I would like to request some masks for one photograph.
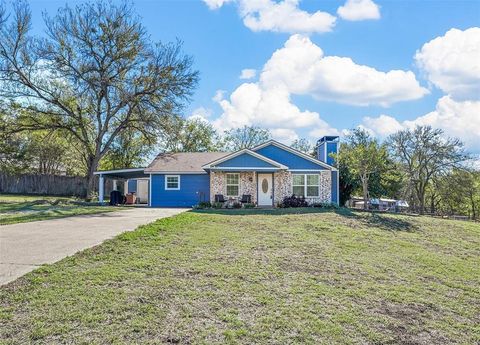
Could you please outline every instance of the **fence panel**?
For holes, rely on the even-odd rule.
[[[21,194],[34,194],[49,195],[85,197],[87,188],[86,178],[79,176],[40,175],[32,175],[28,174],[20,175],[11,175],[0,172],[0,193]],[[105,192],[109,193],[111,189],[111,181],[106,180]],[[98,189],[98,178],[95,185]]]

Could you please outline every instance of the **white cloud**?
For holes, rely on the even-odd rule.
[[[286,142],[294,137],[293,132],[299,129],[307,129],[310,137],[315,139],[324,135],[336,135],[341,133],[323,120],[318,112],[302,109],[292,103],[291,95],[305,95],[320,99],[355,105],[364,105],[373,104],[388,105],[395,102],[420,98],[429,91],[420,86],[412,72],[402,71],[381,72],[370,67],[355,64],[351,59],[333,56],[324,56],[323,51],[306,37],[301,35],[292,35],[282,48],[274,52],[261,71],[258,82],[243,83],[227,97],[222,93],[218,93],[214,98],[223,111],[220,117],[213,121],[215,127],[221,131],[246,125],[256,125],[268,128]]]
[[[241,72],[240,79],[251,79],[255,77],[256,75],[256,70],[254,69],[243,69]]]
[[[197,120],[208,121],[212,114],[213,113],[211,109],[203,107],[200,107],[193,110],[191,115],[188,118],[188,119],[193,120]]]
[[[469,150],[473,152],[480,153],[480,101],[456,101],[449,96],[444,96],[438,100],[435,110],[427,114],[410,121],[399,122],[393,117],[386,115],[382,115],[376,118],[367,117],[363,119],[363,126],[381,137],[385,137],[401,129],[412,128],[418,125],[429,125],[433,127],[443,129],[447,135],[458,138],[464,142]]]
[[[400,130],[404,129],[404,126],[401,124],[394,118],[388,115],[383,114],[378,117],[365,117],[363,120],[364,127],[362,128],[368,129],[372,132],[382,137],[386,137]]]
[[[240,0],[240,13],[243,18],[244,24],[253,31],[268,31],[292,33],[296,33],[300,32],[305,33],[319,33],[331,31],[335,24],[336,18],[327,12],[317,11],[313,13],[306,12],[298,8],[299,0],[285,0],[280,2],[276,2],[271,0]]]
[[[357,21],[371,19],[380,19],[380,13],[379,6],[371,0],[347,0],[345,5],[341,6],[337,9],[337,13],[342,19],[352,21]]]
[[[224,5],[224,4],[233,1],[231,0],[203,0],[204,3],[212,10],[218,9]]]
[[[456,29],[451,29],[443,36],[438,37],[425,44],[415,55],[416,62],[420,69],[423,70],[428,80],[437,87],[457,100],[474,99],[480,99],[480,28],[476,27],[463,31]]]
[[[434,127],[443,129],[448,135],[457,137],[466,143],[468,148],[476,152],[480,152],[480,101],[456,101],[449,96],[443,96],[437,103],[435,110],[412,121],[406,121],[405,124],[410,127],[417,125],[430,125]]]
[[[285,0],[281,1],[265,0],[238,0],[239,14],[243,20],[245,26],[254,31],[268,31],[290,33],[321,33],[331,31],[335,25],[336,17],[326,12],[318,11],[311,13],[301,10],[298,6],[300,0]],[[203,0],[210,9],[217,9],[227,2],[223,0]]]
[[[278,85],[284,85],[292,94],[304,95],[308,94],[319,100],[326,100],[355,105],[367,105],[374,104],[386,106],[399,101],[418,99],[427,94],[428,90],[420,86],[414,75],[411,71],[393,70],[386,72],[379,71],[371,67],[356,64],[351,58],[334,56],[325,56],[321,48],[313,43],[308,37],[301,35],[292,35],[282,48],[276,51],[265,65],[260,77],[260,81],[264,88],[268,89]]]
[[[287,89],[283,87],[264,89],[257,83],[243,83],[230,95],[229,99],[222,99],[219,103],[223,111],[222,115],[214,122],[215,127],[221,131],[246,125],[258,125],[269,129],[284,128],[296,129],[294,128],[314,127],[322,122],[321,121],[318,113],[309,111],[302,111],[290,101],[290,95]]]
[[[219,89],[220,90],[217,90],[215,94],[212,98],[213,101],[215,102],[219,102],[223,99],[226,92],[227,91],[223,90]]]
[[[271,130],[272,137],[276,140],[285,143],[290,143],[299,138],[297,134],[294,130],[286,128],[276,128]]]

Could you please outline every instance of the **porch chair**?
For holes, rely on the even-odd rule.
[[[216,194],[215,197],[215,202],[223,203],[227,202],[226,201],[223,195],[221,194]]]
[[[246,194],[242,195],[242,197],[240,201],[242,204],[249,203],[251,203],[251,195],[244,195]]]

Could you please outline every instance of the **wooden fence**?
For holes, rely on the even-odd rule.
[[[43,175],[11,175],[3,173],[0,173],[0,193],[11,194],[32,194],[49,195],[85,197],[87,184],[85,177],[75,176]],[[106,183],[106,193],[111,189],[111,182],[107,180]],[[96,188],[98,183],[96,183]]]

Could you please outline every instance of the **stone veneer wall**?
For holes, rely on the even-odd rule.
[[[214,203],[215,199],[215,195],[217,194],[221,194],[225,195],[226,189],[226,182],[224,173],[211,171],[210,174],[210,202]]]
[[[276,206],[287,196],[292,196],[292,173],[288,171],[280,171],[274,173],[274,206]],[[244,194],[248,194],[252,195],[252,202],[257,203],[257,179],[256,172],[240,172],[240,197]],[[307,198],[308,203],[322,202],[331,203],[331,171],[325,170],[320,173],[320,193],[319,197],[313,198]],[[214,202],[215,194],[222,194],[226,197],[226,172],[210,172],[210,201]]]
[[[256,172],[240,172],[240,181],[239,198],[244,194],[248,194],[252,196],[252,202],[256,202],[257,198],[256,179]],[[214,203],[216,194],[222,194],[227,200],[226,191],[226,172],[213,172],[213,170],[210,174],[210,201]]]
[[[275,206],[283,200],[285,196],[290,196],[293,194],[292,179],[292,173],[288,171],[282,171],[274,173],[274,204]],[[319,197],[311,198],[306,198],[309,203],[324,202],[328,203],[331,202],[331,171],[325,170],[320,173]]]
[[[288,171],[280,171],[274,173],[274,206],[276,206],[283,201],[284,198],[292,195],[292,173]]]
[[[256,181],[257,177],[256,176],[256,172],[241,172],[240,175],[240,197],[244,194],[253,196],[252,197],[252,203],[256,203],[257,201],[257,192]]]

